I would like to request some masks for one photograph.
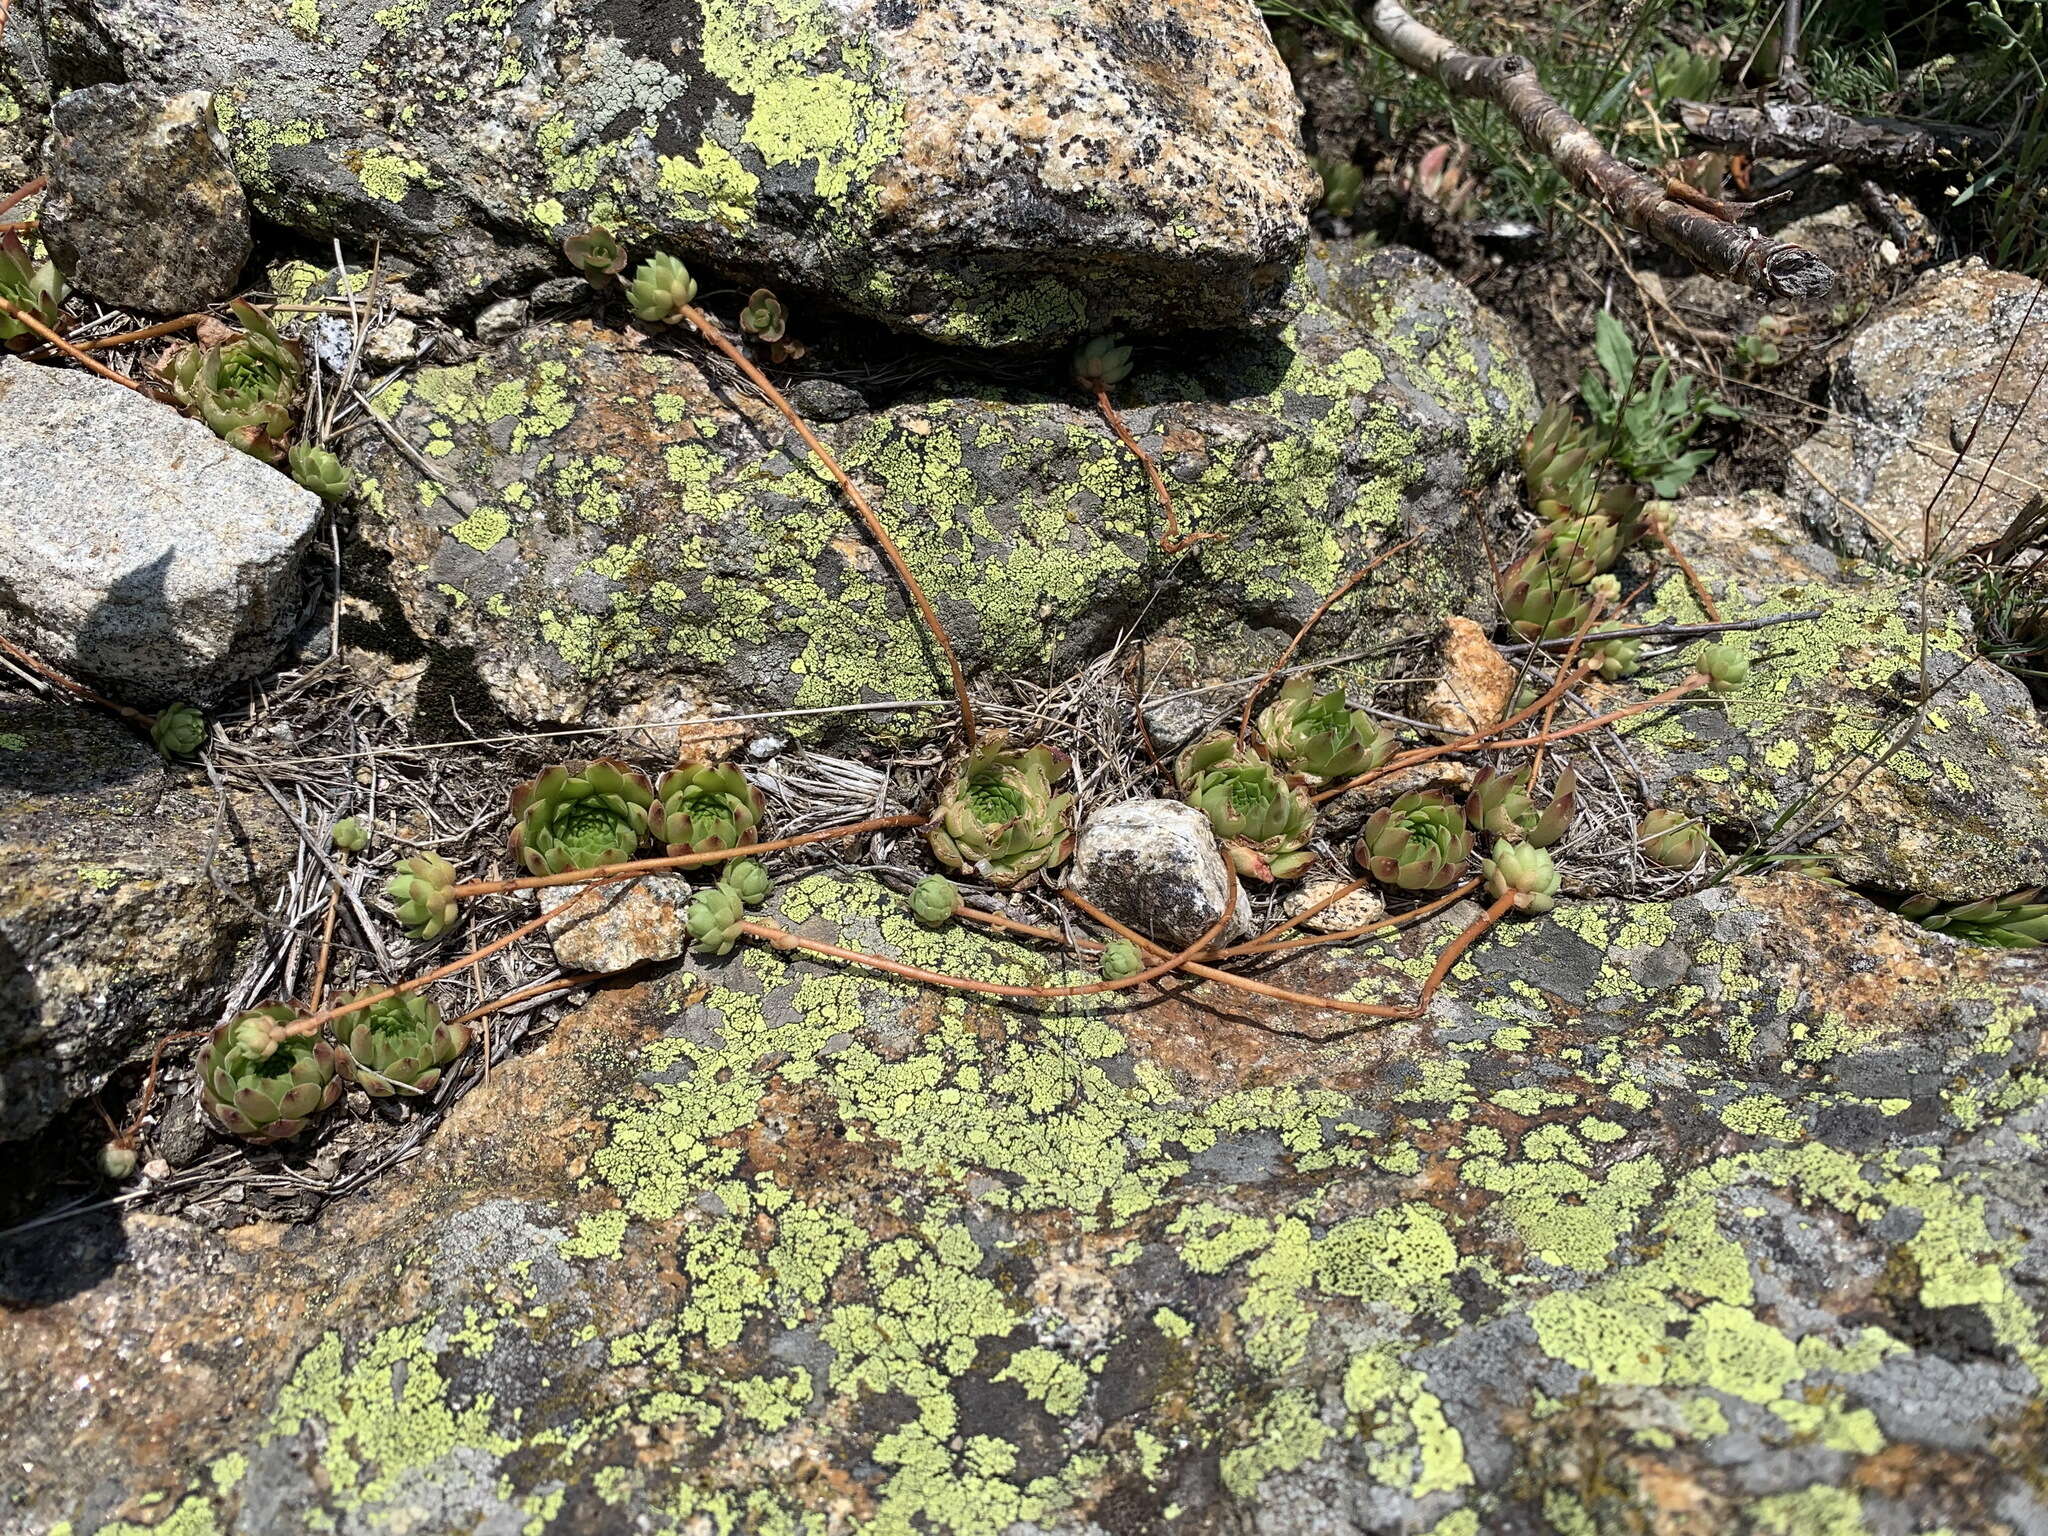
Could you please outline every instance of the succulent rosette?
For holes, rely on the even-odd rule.
[[[1695,660],[1695,668],[1708,678],[1710,691],[1718,695],[1730,694],[1748,680],[1750,672],[1749,658],[1734,646],[1724,643],[1704,646]]]
[[[1551,855],[1541,847],[1503,840],[1496,843],[1491,856],[1482,858],[1481,865],[1487,887],[1496,899],[1512,895],[1512,909],[1535,915],[1546,913],[1554,908],[1560,880]]]
[[[453,924],[459,905],[451,890],[458,880],[454,866],[436,854],[426,850],[399,861],[384,890],[399,922],[416,941],[436,939]]]
[[[2030,889],[2002,897],[1945,905],[1930,897],[1917,896],[1900,905],[1899,912],[1922,926],[1971,943],[1997,948],[2030,948],[2048,944],[2048,903],[2040,902],[2041,889]]]
[[[1560,402],[1541,413],[1524,441],[1521,457],[1530,504],[1548,520],[1586,511],[1595,495],[1594,468],[1604,456],[1603,446],[1574,416],[1569,406]]]
[[[176,702],[158,713],[151,727],[151,738],[160,753],[167,759],[189,759],[198,755],[206,739],[207,727],[205,717],[194,705]]]
[[[757,907],[765,903],[774,890],[773,879],[766,867],[753,859],[739,859],[728,864],[718,883],[726,887],[748,907]]]
[[[1111,335],[1093,338],[1078,346],[1073,356],[1073,369],[1075,380],[1088,389],[1107,388],[1123,381],[1132,371],[1133,348],[1129,345],[1120,343],[1117,337]]]
[[[37,263],[14,233],[0,234],[0,296],[53,331],[59,329],[67,286],[54,264],[47,260]],[[0,344],[14,350],[38,344],[42,338],[13,315],[0,314]]]
[[[763,342],[770,343],[781,341],[786,335],[788,314],[786,306],[768,288],[757,288],[751,295],[739,314],[739,323],[742,330]]]
[[[358,1006],[336,1016],[331,1026],[338,1042],[334,1053],[339,1074],[374,1097],[430,1093],[447,1067],[467,1049],[473,1036],[469,1026],[445,1022],[437,1005],[416,992]],[[367,991],[347,1000],[348,1005],[375,994]]]
[[[1638,824],[1636,835],[1637,846],[1650,861],[1666,868],[1684,870],[1693,867],[1713,846],[1707,830],[1699,820],[1672,809],[1658,808],[1649,811]]]
[[[1625,637],[1601,641],[1588,646],[1585,652],[1586,659],[1596,665],[1600,676],[1609,682],[1633,676],[1640,670],[1644,643],[1641,639]]]
[[[283,338],[266,315],[237,299],[230,307],[244,331],[224,341],[210,344],[189,343],[177,350],[156,370],[178,404],[235,448],[276,466],[287,459],[286,441],[295,423],[292,408],[303,378],[303,359],[298,345]]]
[[[1128,938],[1119,937],[1106,944],[1100,956],[1100,975],[1106,981],[1121,981],[1146,969],[1144,959],[1137,945]]]
[[[682,261],[672,255],[656,254],[637,268],[627,290],[628,304],[637,318],[648,323],[666,323],[678,317],[682,308],[694,302],[698,291],[698,285]]]
[[[1549,524],[1538,541],[1537,550],[1545,564],[1565,583],[1583,586],[1613,566],[1621,551],[1622,539],[1617,526],[1605,516],[1590,513],[1563,518]]]
[[[304,1036],[280,1037],[279,1030],[300,1016],[289,1005],[267,1004],[244,1011],[214,1029],[201,1049],[198,1071],[200,1101],[210,1116],[232,1134],[257,1143],[277,1143],[300,1135],[313,1117],[333,1104],[342,1092],[334,1050],[325,1040]]]
[[[1363,710],[1349,708],[1341,689],[1318,695],[1306,673],[1290,678],[1273,701],[1258,714],[1258,735],[1273,758],[1287,769],[1319,783],[1364,773],[1382,765],[1395,749],[1395,735],[1377,723]]]
[[[1503,612],[1515,633],[1523,640],[1533,642],[1565,638],[1576,632],[1589,618],[1593,608],[1589,595],[1581,588],[1567,582],[1541,558],[1540,551],[1522,560],[1507,574],[1502,593]]]
[[[765,811],[765,797],[731,764],[691,760],[662,775],[647,815],[647,827],[656,841],[665,844],[670,856],[718,852],[749,846],[759,841],[759,830]]]
[[[1376,881],[1405,891],[1430,890],[1452,885],[1462,874],[1473,850],[1474,835],[1460,806],[1441,791],[1420,791],[1404,795],[1369,818],[1354,851],[1356,860]]]
[[[1307,846],[1316,824],[1316,813],[1302,777],[1284,772],[1267,759],[1239,747],[1231,734],[1218,732],[1188,747],[1176,762],[1176,776],[1188,803],[1204,812],[1238,875],[1263,882],[1296,877],[1313,863],[1316,856]]]
[[[929,927],[939,927],[951,920],[961,904],[961,897],[958,887],[951,881],[942,876],[933,875],[926,878],[913,888],[908,897],[909,906],[918,921]]]
[[[723,956],[740,941],[738,925],[746,920],[743,904],[738,894],[722,884],[701,889],[694,895],[685,913],[684,926],[695,947],[709,956]]]
[[[624,270],[627,260],[626,247],[608,227],[592,224],[569,234],[562,241],[563,251],[570,264],[591,283],[602,287]]]
[[[287,459],[291,475],[297,483],[328,502],[339,502],[346,498],[354,487],[354,477],[333,453],[322,447],[303,443],[294,445],[288,450]]]
[[[336,822],[331,833],[334,846],[341,851],[351,853],[361,852],[369,843],[369,829],[356,817],[348,817]]]
[[[1531,792],[1530,770],[1526,768],[1503,774],[1488,766],[1480,771],[1466,799],[1464,814],[1469,825],[1510,842],[1524,842],[1542,849],[1555,843],[1566,832],[1574,812],[1577,779],[1568,767],[1557,778],[1551,801],[1539,809]]]
[[[510,852],[534,876],[597,868],[630,860],[648,834],[654,794],[646,775],[613,759],[558,764],[512,792]]]
[[[1048,747],[1012,748],[1003,733],[991,733],[960,762],[945,784],[926,835],[935,857],[950,870],[973,870],[999,887],[1012,888],[1067,858],[1073,845],[1072,794],[1055,790],[1071,769],[1067,756]]]

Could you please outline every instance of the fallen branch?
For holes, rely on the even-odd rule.
[[[1711,148],[1762,158],[1828,162],[1839,166],[1901,173],[1953,167],[1987,158],[1998,151],[2003,136],[1994,131],[1958,124],[1924,124],[1892,117],[1853,117],[1819,105],[1778,102],[1765,105],[1718,105],[1681,101],[1674,104],[1680,124],[1692,139]]]
[[[1737,621],[1721,621],[1693,624],[1664,623],[1604,629],[1599,632],[1598,640],[1640,638],[1681,639],[1763,629],[1785,624],[1810,621],[1824,616],[1824,610],[1815,608],[1778,615]],[[1555,639],[1499,645],[1497,649],[1504,654],[1516,654],[1570,644],[1572,637],[1560,637]]]
[[[0,651],[21,666],[61,689],[85,701],[106,709],[148,730],[155,725],[155,716],[117,702],[77,682],[0,635]]]
[[[1547,156],[1580,191],[1597,200],[1622,223],[1666,245],[1712,275],[1739,279],[1771,297],[1816,300],[1833,288],[1834,272],[1813,254],[1672,198],[1664,180],[1631,168],[1607,152],[1600,142],[1543,88],[1530,61],[1517,55],[1494,57],[1471,54],[1421,22],[1396,0],[1374,0],[1364,19],[1371,37],[1403,64],[1438,81],[1452,95],[1487,102],[1500,108],[1532,146]]]

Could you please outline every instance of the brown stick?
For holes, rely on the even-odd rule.
[[[1832,288],[1835,274],[1813,254],[1670,199],[1661,180],[1624,165],[1542,87],[1530,62],[1519,56],[1488,57],[1469,53],[1418,20],[1397,0],[1374,0],[1364,18],[1371,36],[1406,66],[1435,79],[1453,94],[1498,106],[1535,150],[1545,154],[1582,193],[1597,200],[1622,223],[1659,241],[1714,276],[1737,278],[1772,296],[1802,300],[1818,299]]]
[[[1418,1000],[1418,1009],[1426,1009],[1454,964],[1473,944],[1500,921],[1512,907],[1517,893],[1511,890],[1502,894],[1481,917],[1455,937],[1439,957],[1429,976],[1425,981]]]
[[[1896,118],[1848,116],[1825,106],[1779,102],[1766,105],[1711,105],[1680,100],[1674,108],[1685,133],[1702,144],[1759,158],[1825,161],[1842,167],[1910,173],[1982,160],[1999,149],[2001,133],[1960,124],[1924,124]]]
[[[1570,726],[1504,741],[1483,743],[1472,749],[1483,751],[1508,751],[1540,746],[1577,736],[1644,712],[1687,695],[1708,684],[1710,680],[1702,674],[1695,674],[1683,682],[1654,696],[1617,710],[1574,723]]]
[[[421,976],[407,980],[335,1008],[317,1009],[281,1027],[276,1033],[279,1038],[316,1034],[321,1026],[335,1017],[419,990],[462,969],[475,961],[505,948],[537,930],[570,908],[594,895],[598,887],[593,884],[497,939]]]
[[[1095,383],[1093,393],[1099,411],[1126,448],[1139,461],[1166,516],[1166,530],[1161,542],[1162,553],[1175,555],[1201,542],[1223,537],[1220,533],[1190,533],[1185,539],[1180,536],[1176,507],[1169,488],[1152,457],[1132,435],[1111,401],[1106,384]]]
[[[154,339],[190,328],[208,317],[202,314],[190,314],[139,329],[77,343],[80,352],[99,351],[134,342]]]
[[[1660,529],[1655,535],[1685,576],[1707,619],[1718,624],[1723,617],[1700,576],[1669,535]]]
[[[1473,894],[1483,882],[1476,877],[1421,907],[1372,923],[1324,934],[1318,934],[1271,942],[1259,940],[1223,951],[1214,958],[1225,959],[1303,949],[1328,944],[1347,942],[1401,929],[1424,920]]]
[[[720,851],[637,860],[585,870],[501,880],[469,882],[452,887],[449,894],[457,899],[585,883],[600,884],[631,878],[641,874],[702,866],[869,832],[924,825],[928,818],[916,813],[904,813]]]
[[[1221,915],[1191,946],[1159,963],[1122,979],[1059,987],[1036,987],[990,982],[929,971],[889,959],[804,938],[783,929],[746,921],[736,925],[738,931],[764,940],[780,948],[795,948],[821,956],[846,961],[926,984],[991,995],[1036,999],[1050,999],[1101,994],[1129,989],[1174,972],[1192,956],[1204,951],[1228,924],[1234,914],[1239,890],[1234,877]]]
[[[0,214],[4,214],[37,193],[45,189],[47,185],[47,177],[39,176],[0,200]],[[0,29],[4,29],[4,24],[9,0],[0,0]]]
[[[0,650],[21,665],[58,687],[84,700],[109,710],[147,729],[154,725],[155,717],[114,701],[77,682],[0,635]]]
[[[1306,637],[1335,604],[1351,591],[1382,563],[1417,543],[1417,536],[1406,539],[1383,551],[1354,572],[1320,603],[1290,641],[1280,657],[1252,688],[1243,705],[1237,736],[1239,746],[1243,744],[1249,731],[1254,704],[1262,692],[1289,663]]]
[[[818,460],[826,467],[865,523],[917,607],[931,635],[945,657],[960,714],[963,740],[971,748],[977,735],[974,711],[960,659],[940,618],[887,529],[854,482],[766,375],[706,316],[693,305],[684,304],[676,311],[709,343],[729,359],[783,416]]]
[[[53,331],[32,313],[4,298],[0,298],[0,312],[10,316],[93,373],[138,393],[147,393],[135,381],[102,365]]]
[[[331,882],[330,892],[312,984],[309,994],[309,1008],[318,1011],[323,1001],[331,951],[332,940],[342,887],[341,877],[337,875]],[[336,869],[345,873],[348,856],[346,850],[340,850],[336,857]]]

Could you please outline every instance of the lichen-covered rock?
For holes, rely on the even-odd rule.
[[[652,875],[609,885],[544,926],[560,967],[566,972],[622,970],[640,964],[677,958],[690,942],[683,921],[692,890],[688,880],[678,875]],[[556,907],[578,897],[586,886],[547,887],[535,893],[543,907]]]
[[[153,313],[186,313],[232,295],[252,245],[248,203],[232,171],[208,95],[200,91],[165,97],[127,85],[100,85],[66,94],[55,104],[45,162],[50,185],[41,211],[40,233],[59,268],[76,288],[109,303]]]
[[[1677,536],[1730,621],[1813,611],[1810,619],[1727,638],[1754,659],[1747,681],[1725,698],[1707,697],[1620,728],[1654,798],[1733,831],[1729,846],[1763,846],[1789,832],[1848,881],[1957,901],[1997,895],[2048,882],[2048,740],[2022,681],[1975,655],[1967,610],[1939,580],[1922,585],[1873,563],[1842,561],[1820,549],[1775,495],[1681,502]],[[1683,577],[1674,573],[1661,582],[1645,618],[1697,624],[1705,619]],[[1926,602],[1928,711],[1918,732],[1909,731],[1922,698],[1922,601]],[[1661,688],[1673,678],[1644,676],[1635,682]],[[1608,701],[1618,707],[1633,690],[1622,689]]]
[[[0,31],[0,185],[11,191],[36,176],[48,123],[50,92],[42,28],[37,24],[25,0],[14,8],[19,20]],[[19,207],[7,219],[23,217]]]
[[[272,665],[301,614],[301,572],[322,503],[289,478],[224,443],[203,425],[135,392],[82,372],[0,358],[0,611],[14,636],[63,669],[117,691],[125,701],[150,706],[178,699],[210,700]]]
[[[1092,0],[1049,8],[995,0],[686,0],[659,6],[588,0],[533,7],[446,0],[312,0],[260,11],[218,0],[166,7],[152,0],[51,0],[108,43],[124,78],[164,91],[215,90],[242,177],[264,215],[300,230],[382,233],[391,247],[434,263],[452,296],[543,270],[565,224],[612,219],[744,278],[823,293],[841,306],[941,340],[980,345],[1052,344],[1107,327],[1229,326],[1270,315],[1303,243],[1316,184],[1296,139],[1297,102],[1250,0]]]
[[[212,1024],[241,946],[259,927],[253,907],[285,866],[290,845],[268,801],[236,797],[226,823],[220,823],[213,794],[167,782],[162,761],[145,736],[87,708],[0,696],[0,1143],[29,1136],[167,1033]]]
[[[1178,950],[1192,944],[1222,918],[1231,889],[1231,876],[1206,814],[1180,801],[1139,798],[1093,811],[1081,828],[1065,883],[1120,922]],[[1222,934],[1223,941],[1251,934],[1249,903],[1242,892],[1231,923]]]
[[[871,498],[947,625],[970,675],[1061,675],[1093,657],[1142,612],[1155,627],[1178,616],[1210,633],[1249,626],[1291,634],[1347,573],[1403,534],[1420,535],[1414,552],[1380,570],[1314,637],[1327,654],[1361,624],[1374,636],[1491,600],[1471,491],[1502,463],[1528,420],[1528,373],[1466,295],[1427,347],[1380,339],[1318,303],[1281,335],[1243,337],[1141,369],[1122,390],[1129,427],[1158,457],[1187,526],[1218,536],[1175,563],[1157,549],[1163,518],[1138,463],[1077,391],[939,380],[918,396],[818,427]],[[943,695],[946,674],[899,587],[834,485],[764,402],[714,386],[690,355],[631,348],[618,335],[581,323],[538,325],[472,363],[426,370],[387,389],[380,401],[458,492],[423,475],[380,440],[358,436],[352,464],[365,475],[363,535],[384,551],[405,617],[430,644],[468,651],[497,705],[518,719],[667,718],[708,705],[806,709]],[[1403,274],[1348,256],[1330,280],[1398,292]],[[860,715],[861,729],[904,729],[902,717]]]
[[[2048,394],[2033,387],[2048,367],[2048,329],[2040,325],[2039,283],[2018,273],[1997,271],[1975,258],[1926,273],[1897,301],[1858,330],[1835,356],[1828,386],[1829,418],[1816,435],[1793,452],[1787,472],[1786,496],[1800,516],[1854,553],[1906,564],[1952,557],[2001,533],[2034,490],[2048,481]]]
[[[2048,1298],[2040,1151],[2048,1120],[2040,956],[1964,949],[1817,883],[1781,875],[1656,905],[1581,904],[1508,926],[1459,964],[1431,1019],[1310,1042],[1258,1026],[1355,1026],[1337,1014],[1263,1015],[1213,992],[1032,1010],[948,997],[755,947],[595,1001],[467,1095],[413,1161],[307,1226],[211,1232],[148,1214],[125,1218],[126,1263],[45,1307],[0,1315],[0,1404],[14,1481],[0,1531],[264,1533],[300,1529],[944,1533],[1641,1531],[1795,1533],[2023,1529],[2040,1522]],[[984,930],[924,930],[879,883],[817,875],[789,884],[770,911],[809,933],[988,978],[1059,980],[1058,966]],[[1408,992],[1452,931],[1443,923],[1393,942],[1289,962],[1276,980],[1379,998]],[[34,1256],[49,1282],[75,1257],[59,1242]]]

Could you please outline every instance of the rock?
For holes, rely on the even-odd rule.
[[[118,691],[126,702],[154,705],[185,697],[203,703],[270,667],[300,615],[302,562],[321,511],[319,499],[276,470],[228,447],[203,425],[118,385],[75,371],[0,359],[0,613],[12,635],[58,667]]]
[[[1364,926],[1376,922],[1386,914],[1386,899],[1373,887],[1368,885],[1344,895],[1302,921],[1297,931],[1303,933],[1331,933]],[[1323,879],[1306,881],[1285,899],[1282,910],[1290,919],[1349,889],[1353,882]]]
[[[1734,694],[1623,726],[1622,732],[1653,797],[1732,832],[1723,847],[1765,844],[1785,826],[1811,823],[1807,845],[1846,880],[1897,892],[1923,892],[1948,900],[1977,899],[2048,882],[2048,740],[2022,681],[1976,655],[1967,608],[1939,580],[1927,583],[1931,706],[1918,737],[1899,744],[1920,700],[1922,586],[1870,562],[1842,561],[1812,545],[1810,534],[1775,495],[1754,492],[1745,497],[1681,502],[1676,536],[1730,621],[1814,610],[1812,619],[1727,638],[1759,660]],[[1705,619],[1681,575],[1663,580],[1644,619],[1696,623]],[[1603,695],[1603,707],[1619,707],[1636,692],[1634,684]],[[1677,678],[1666,673],[1650,684],[1659,689]],[[1581,761],[1581,778],[1599,770]]]
[[[2044,1318],[2042,1021],[2048,986],[2040,956],[1963,948],[1814,882],[1780,875],[1641,906],[1591,901],[1506,925],[1457,967],[1430,1020],[1371,1028],[1323,1011],[1264,1011],[1206,988],[1138,1003],[1030,1013],[754,948],[599,996],[462,1096],[417,1151],[306,1226],[266,1223],[221,1233],[131,1209],[96,1250],[57,1241],[0,1248],[40,1305],[0,1313],[0,1422],[7,1424],[14,1529],[341,1530],[617,1530],[1132,1531],[1978,1531],[2038,1524]],[[787,885],[770,910],[809,934],[975,975],[1053,979],[1067,969],[998,934],[923,930],[877,881],[813,875]],[[1455,923],[1286,963],[1265,979],[1360,996],[1407,996]],[[1259,1024],[1351,1030],[1319,1043]]]
[[[1436,653],[1438,674],[1412,707],[1415,719],[1440,728],[1447,739],[1463,737],[1504,720],[1511,712],[1519,676],[1516,666],[1499,652],[1483,627],[1460,614],[1446,619],[1442,641]]]
[[[390,370],[409,366],[417,360],[419,352],[419,327],[413,320],[395,318],[374,327],[365,334],[360,352],[361,365]]]
[[[79,289],[108,303],[154,313],[186,313],[232,295],[252,248],[249,205],[231,168],[209,94],[197,90],[167,97],[130,85],[108,84],[71,92],[56,101],[45,165],[50,182],[39,230],[61,272]]]
[[[526,325],[529,311],[528,301],[518,298],[507,298],[486,306],[477,316],[473,328],[477,340],[488,345],[507,340]]]
[[[671,960],[682,954],[689,940],[682,921],[692,893],[689,880],[677,875],[651,875],[601,888],[598,894],[545,926],[558,963],[564,971],[609,972],[652,961]],[[535,892],[548,907],[564,903],[588,887],[566,886]]]
[[[558,272],[561,231],[601,213],[737,280],[817,293],[839,306],[939,340],[983,346],[1054,345],[1110,328],[1225,327],[1269,319],[1303,243],[1316,184],[1296,140],[1297,102],[1252,0],[1102,0],[1024,9],[996,0],[697,0],[652,10],[605,0],[482,9],[343,0],[252,13],[244,6],[144,4],[141,0],[52,0],[108,45],[114,76],[164,91],[215,90],[239,172],[264,216],[323,237],[338,225],[434,264],[454,296]]]
[[[1117,920],[1177,950],[1192,944],[1222,917],[1231,882],[1226,862],[1205,814],[1181,801],[1143,798],[1112,805],[1090,814],[1080,831],[1066,884]],[[1254,931],[1243,896],[1224,936],[1228,939],[1247,937]]]
[[[1318,302],[1283,336],[1246,337],[1142,367],[1120,391],[1124,416],[1173,484],[1183,523],[1220,536],[1170,565],[1157,546],[1163,519],[1139,464],[1075,390],[937,377],[915,395],[817,428],[869,495],[937,607],[971,676],[1063,675],[1093,658],[1139,617],[1221,652],[1246,628],[1291,635],[1343,577],[1403,533],[1420,536],[1414,551],[1382,569],[1312,636],[1311,654],[1331,655],[1362,634],[1372,643],[1492,599],[1471,492],[1512,453],[1532,401],[1525,371],[1466,296],[1422,366]],[[622,336],[580,321],[537,325],[471,363],[425,370],[387,389],[379,402],[464,496],[456,498],[371,433],[355,436],[349,462],[366,477],[361,537],[386,556],[399,605],[421,640],[472,665],[498,708],[517,720],[669,719],[717,705],[738,713],[933,698],[946,692],[945,672],[897,584],[837,491],[770,407],[703,374],[691,355],[631,347]],[[1393,296],[1407,278],[1374,255],[1327,258],[1321,281]],[[811,715],[798,727],[899,734],[925,729],[918,717],[875,711],[840,720]]]
[[[0,1144],[30,1136],[168,1033],[213,1023],[245,942],[260,930],[252,899],[268,909],[271,887],[288,865],[292,843],[266,798],[233,797],[216,846],[216,800],[209,790],[171,783],[147,738],[93,710],[0,695]]]
[[[12,191],[37,175],[48,125],[50,90],[42,27],[30,24],[0,28],[0,185]],[[37,206],[32,199],[4,216],[10,221],[22,218]]]
[[[1994,271],[1975,258],[1930,271],[1835,353],[1827,393],[1831,416],[1816,435],[1793,452],[1786,482],[1786,497],[1798,515],[1855,554],[1914,564],[1923,557],[1923,517],[1929,517],[1938,553],[1949,556],[2001,534],[2030,494],[2048,480],[2048,394],[2031,387],[2048,367],[2048,328],[2025,324],[2040,284],[2017,273]]]

